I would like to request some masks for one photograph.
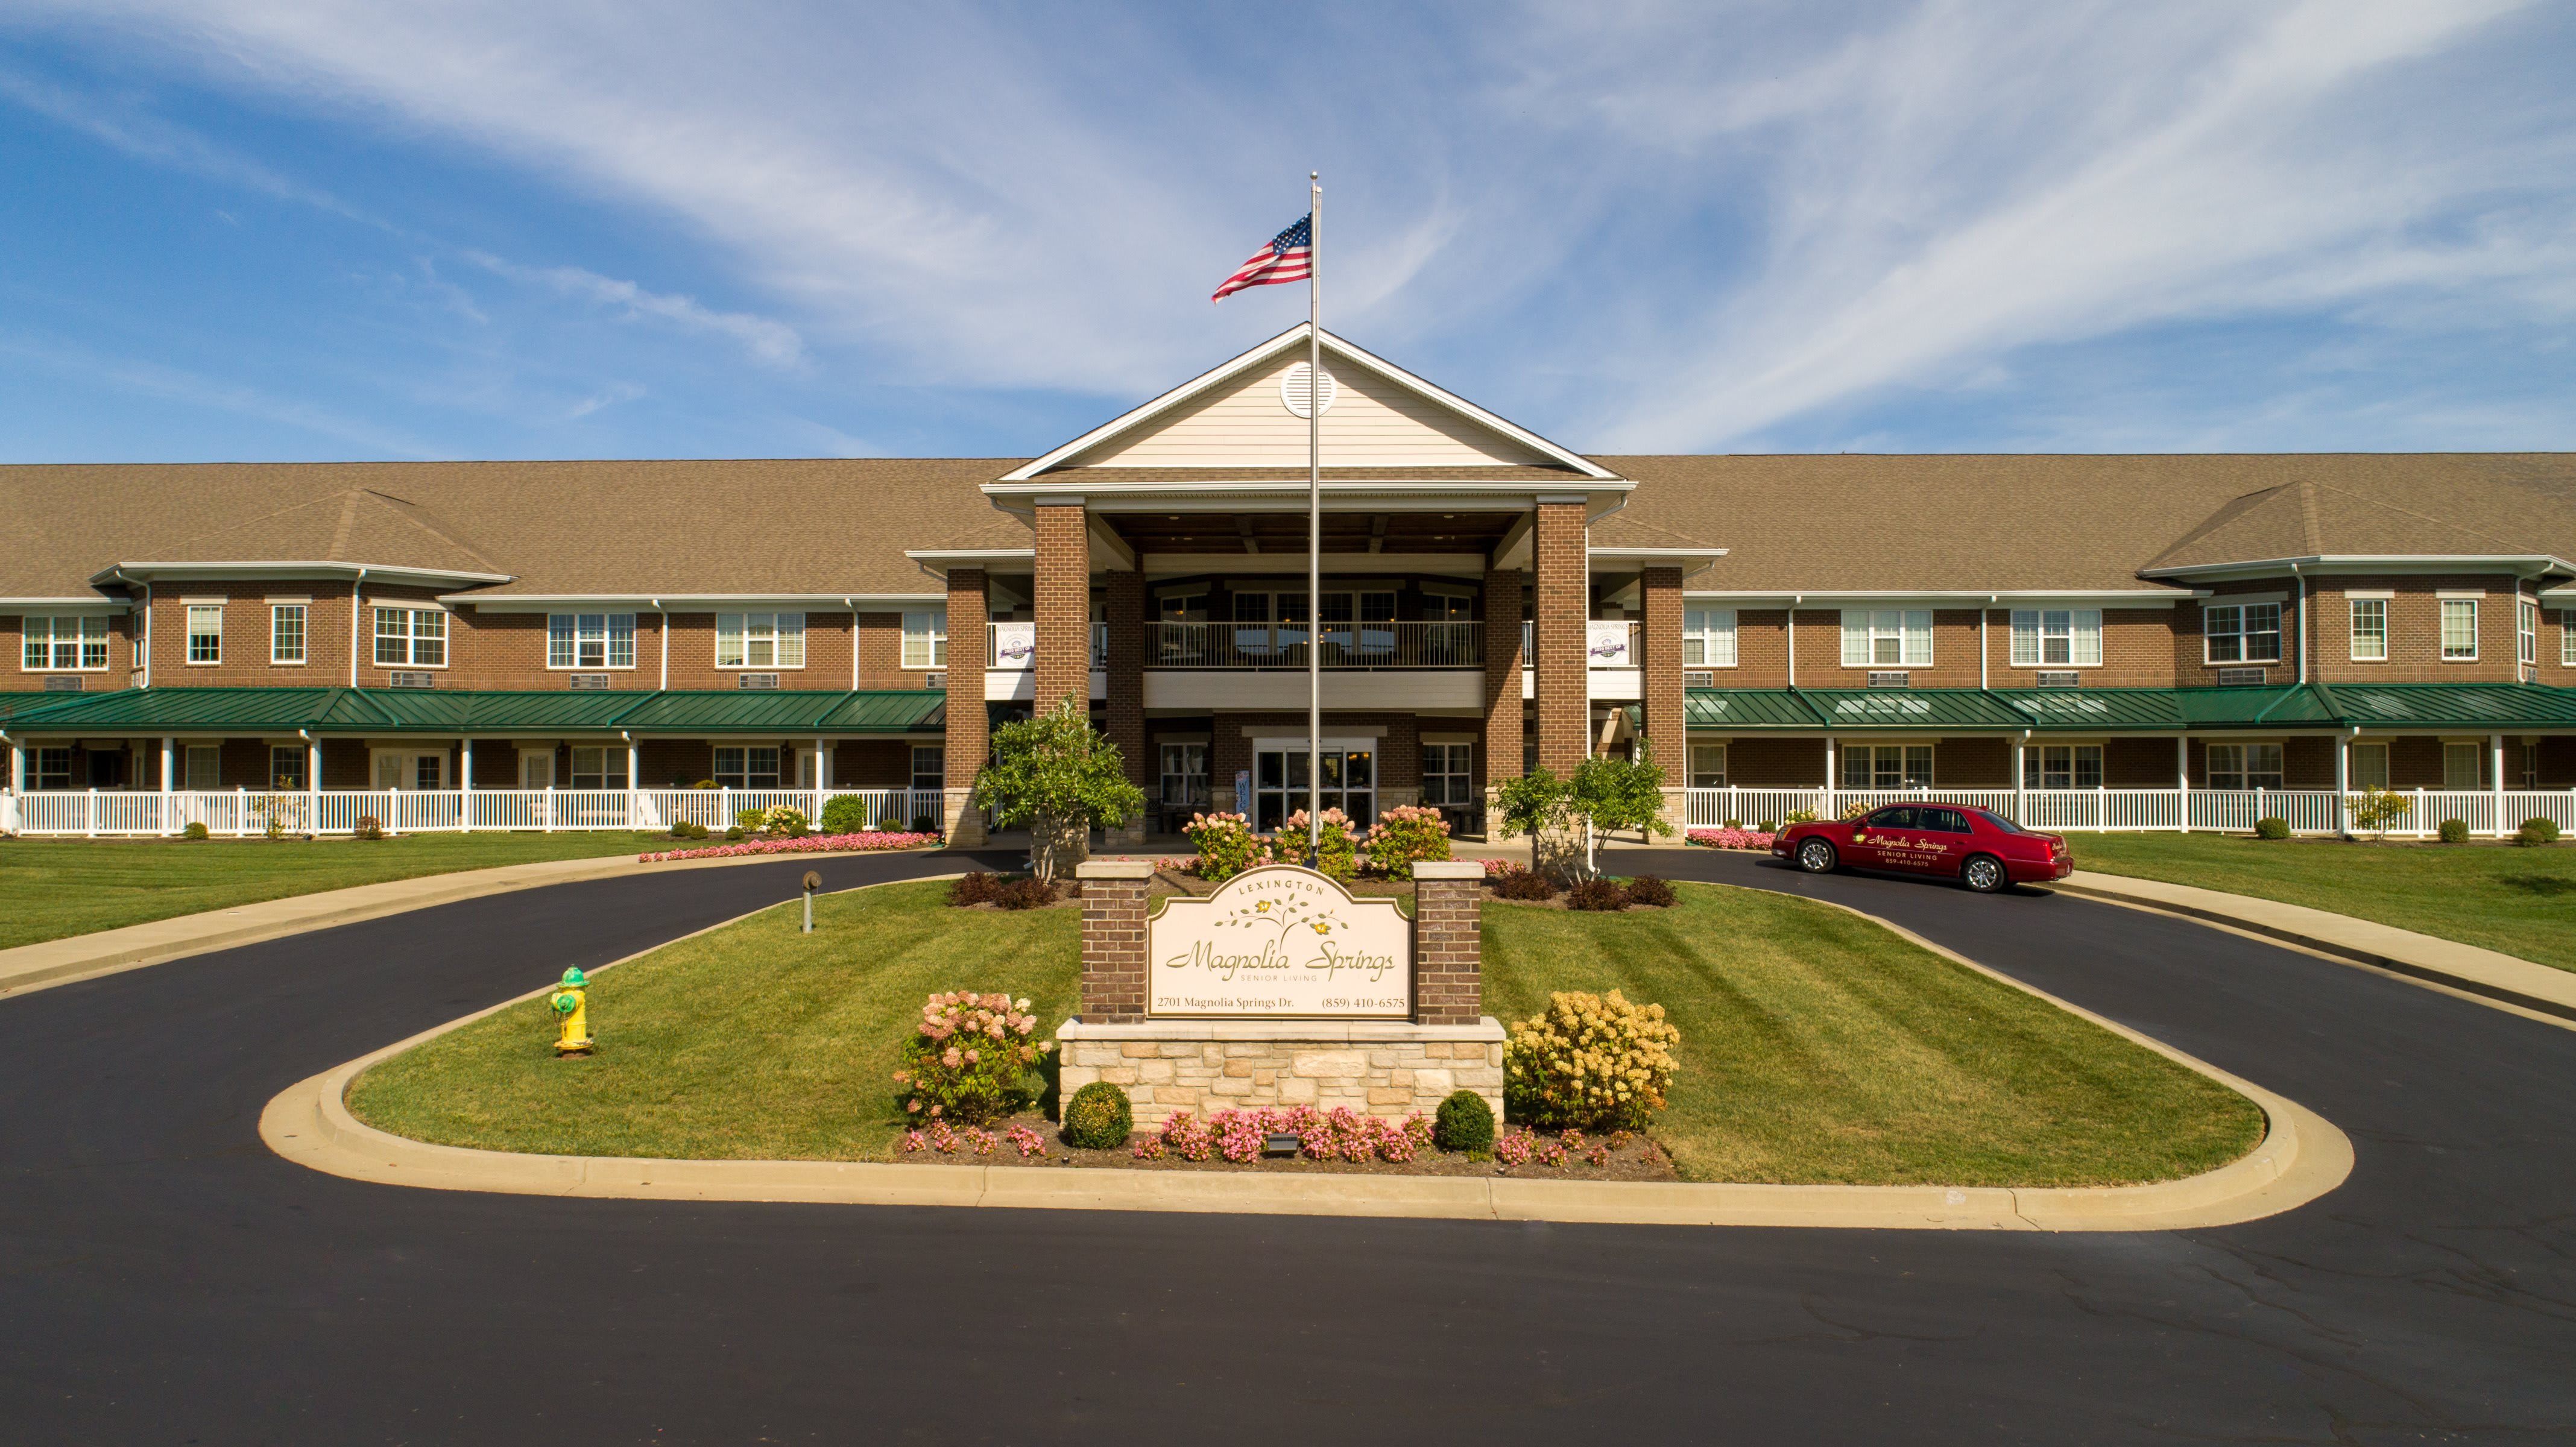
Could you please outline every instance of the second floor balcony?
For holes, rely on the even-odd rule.
[[[1422,670],[1479,669],[1483,666],[1482,623],[1474,621],[1325,621],[1320,630],[1320,667],[1331,670]],[[1155,622],[1147,625],[1145,663],[1148,668],[1304,670],[1319,637],[1304,622]]]

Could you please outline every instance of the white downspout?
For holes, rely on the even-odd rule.
[[[850,688],[853,693],[860,688],[860,658],[861,636],[860,617],[853,598],[845,597],[843,601],[851,610],[852,626],[851,646],[852,653]]]
[[[1797,687],[1795,636],[1795,613],[1803,595],[1794,595],[1787,615],[1786,639],[1788,664],[1787,669],[1788,687],[1793,690]]]
[[[362,638],[360,625],[363,614],[361,593],[367,568],[361,565],[352,586],[352,618],[349,687],[356,688],[359,683],[359,661]]]
[[[2291,564],[2297,589],[2298,643],[2297,682],[2303,686],[2308,682],[2308,630],[2307,597],[2304,576],[2296,562]]]
[[[668,691],[668,654],[670,625],[667,611],[656,597],[650,601],[657,614],[659,622],[657,630],[660,636],[660,673],[656,691]]]
[[[1999,601],[1999,594],[1990,596],[1988,605],[1980,610],[1980,691],[1988,690],[1989,686],[1990,648],[1989,628],[1991,611]]]

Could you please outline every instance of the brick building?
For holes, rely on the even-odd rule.
[[[0,718],[15,828],[166,829],[182,816],[146,797],[309,794],[323,821],[391,803],[420,827],[524,824],[533,793],[551,822],[664,823],[703,784],[731,797],[871,790],[894,820],[929,812],[974,837],[966,799],[995,721],[1068,697],[1086,700],[1154,804],[1138,833],[1207,807],[1241,806],[1266,828],[1306,798],[1306,657],[1321,650],[1325,800],[1362,816],[1396,803],[1436,803],[1474,830],[1496,779],[1649,743],[1700,812],[1761,812],[1779,791],[2330,791],[2376,785],[2496,798],[2487,822],[2576,784],[2576,458],[2562,455],[1912,456],[1581,456],[1327,334],[1321,589],[1306,595],[1306,328],[1298,327],[1036,459],[6,467],[0,487],[13,544],[0,559]],[[331,813],[327,793],[380,795]]]

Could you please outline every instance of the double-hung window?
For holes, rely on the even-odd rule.
[[[281,792],[304,791],[307,787],[307,751],[301,744],[281,744],[270,747],[270,776],[272,789]]]
[[[2448,741],[2443,746],[2443,787],[2445,791],[2477,791],[2484,787],[2482,757],[2487,752],[2485,747],[2474,741]]]
[[[2441,658],[2445,661],[2475,661],[2478,656],[2478,600],[2473,598],[2446,598],[2440,600]]]
[[[213,791],[221,788],[221,745],[185,745],[183,787],[190,791]]]
[[[1684,613],[1683,665],[1692,668],[1730,668],[1738,665],[1737,613],[1731,609],[1686,609]]]
[[[2350,601],[2350,658],[2354,661],[2384,661],[2388,660],[2387,600],[2355,598]]]
[[[2387,789],[2390,785],[2389,746],[2386,742],[2351,743],[2348,759],[2348,783],[2353,790]]]
[[[2041,744],[2025,747],[2023,755],[2023,788],[2034,790],[2071,789],[2097,789],[2103,785],[2102,749],[2100,745]]]
[[[2518,602],[2517,647],[2519,663],[2526,666],[2536,665],[2538,648],[2539,610],[2536,602],[2528,598],[2520,598]]]
[[[222,604],[192,604],[187,606],[187,662],[192,665],[212,665],[221,663],[223,611]]]
[[[1689,788],[1727,788],[1727,744],[1695,744],[1689,747]]]
[[[2205,661],[2211,663],[2276,663],[2282,658],[2281,605],[2277,602],[2209,605],[2204,608]]]
[[[1207,745],[1199,742],[1167,742],[1159,745],[1158,794],[1161,803],[1167,807],[1204,809],[1208,803]]]
[[[713,749],[713,776],[719,787],[770,790],[780,787],[780,750],[773,746],[724,746]]]
[[[1844,789],[1907,789],[1933,786],[1933,746],[1928,744],[1882,745],[1846,745],[1842,748]]]
[[[2012,612],[2011,663],[2016,666],[2048,667],[2100,665],[2102,658],[2102,615],[2099,609],[2031,609]]]
[[[559,613],[548,615],[548,668],[553,669],[632,669],[635,661],[635,613]]]
[[[803,613],[722,613],[717,615],[717,668],[802,668],[805,661],[805,621]]]
[[[72,750],[66,746],[54,747],[39,747],[28,751],[29,764],[33,777],[33,788],[39,791],[59,791],[72,789]]]
[[[381,667],[445,667],[447,663],[447,615],[440,610],[376,607],[374,612],[374,662]]]
[[[23,618],[22,671],[102,671],[108,667],[109,643],[109,620],[102,616],[52,616],[34,615]]]
[[[938,790],[945,787],[945,762],[944,745],[916,745],[910,747],[910,786],[915,791]]]
[[[2207,752],[2209,787],[2216,790],[2279,789],[2283,787],[2283,747],[2276,743],[2222,744],[2212,743]]]
[[[1842,610],[1842,664],[1847,667],[1897,667],[1930,666],[1934,663],[1932,614],[1930,610]]]
[[[273,665],[299,665],[307,662],[307,606],[300,604],[276,604],[271,606],[271,661]]]
[[[577,790],[624,790],[629,787],[628,754],[623,746],[573,746],[570,750],[570,785]]]
[[[2576,668],[2576,605],[2558,610],[2561,641],[2560,662],[2563,667]]]
[[[944,609],[906,611],[903,615],[901,667],[908,669],[932,669],[945,667],[948,642],[946,613]]]
[[[1422,801],[1428,806],[1472,806],[1479,800],[1472,772],[1472,744],[1464,742],[1424,744],[1423,749]]]

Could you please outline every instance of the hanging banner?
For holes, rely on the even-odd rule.
[[[1147,925],[1148,1014],[1160,1017],[1313,1018],[1409,1018],[1412,1008],[1412,926],[1391,897],[1355,897],[1331,878],[1299,866],[1258,867],[1224,882],[1209,897],[1170,897]]]

